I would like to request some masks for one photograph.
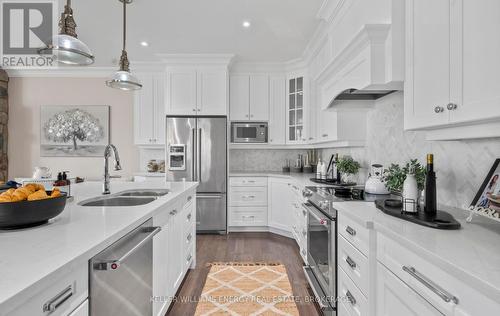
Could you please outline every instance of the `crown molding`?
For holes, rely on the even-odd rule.
[[[325,21],[330,23],[337,18],[337,17],[348,0],[324,0],[321,6],[316,15],[317,18]]]

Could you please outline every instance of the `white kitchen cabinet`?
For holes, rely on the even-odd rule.
[[[240,121],[249,120],[250,97],[249,82],[249,77],[245,75],[230,75],[230,119],[234,121]]]
[[[86,300],[72,312],[67,316],[88,316],[89,314],[89,303],[88,299]]]
[[[286,120],[285,122],[286,114],[286,78],[283,76],[270,76],[270,98],[269,121],[269,143],[273,145],[284,145],[286,142]]]
[[[297,205],[295,195],[290,186],[290,179],[274,178],[270,177],[268,188],[269,203],[268,222],[269,226],[279,229],[285,232],[291,232],[294,223],[293,218],[294,203]]]
[[[166,114],[171,115],[227,115],[227,70],[222,68],[214,67],[178,66],[176,67],[167,67],[166,104]]]
[[[189,67],[179,67],[181,68],[172,67],[167,70],[167,84],[166,95],[167,115],[196,115],[197,111],[197,73],[195,68]]]
[[[233,121],[243,121],[247,120],[256,121],[269,121],[269,90],[269,77],[267,74],[249,75],[238,74],[230,76],[230,119]]]
[[[241,228],[260,227],[264,227],[268,225],[268,188],[267,177],[231,177],[230,181],[229,196],[228,223],[229,229],[236,230]]]
[[[406,0],[406,69],[405,92],[405,129],[447,128],[455,125],[474,124],[484,121],[498,120],[500,116],[500,82],[496,80],[500,69],[500,62],[497,57],[500,53],[500,42],[490,40],[495,37],[500,24],[500,2],[493,0],[441,0],[437,1],[425,0]],[[462,137],[461,133],[457,132],[458,137]]]
[[[199,69],[197,72],[198,88],[197,99],[197,109],[198,115],[227,115],[227,72],[215,69]]]
[[[286,143],[294,144],[307,142],[307,138],[305,126],[307,112],[307,108],[305,105],[305,80],[303,76],[288,78],[287,91],[287,99],[286,122]]]
[[[377,315],[382,316],[392,316],[411,315],[420,316],[420,315],[433,316],[443,315],[427,301],[410,288],[394,274],[381,264],[377,263],[377,308]]]
[[[258,121],[269,121],[269,75],[250,75],[250,119]]]
[[[137,75],[143,85],[142,89],[135,92],[134,97],[134,142],[138,145],[164,145],[165,141],[165,119],[164,96],[164,87],[165,79],[163,73],[139,72]]]
[[[153,304],[153,315],[157,316],[161,315],[165,315],[171,302],[171,299],[164,299],[173,297],[179,288],[187,271],[191,266],[195,259],[195,243],[196,235],[195,224],[196,220],[195,203],[195,197],[194,192],[188,192],[190,193],[172,206],[161,211],[153,220],[155,226],[159,226],[163,229],[153,238],[153,295],[156,299]]]

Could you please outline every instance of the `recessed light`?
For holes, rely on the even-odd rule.
[[[248,21],[243,21],[242,26],[245,28],[249,28],[251,25],[252,24]]]
[[[149,45],[149,43],[145,41],[143,41],[139,44],[144,47],[148,47]]]

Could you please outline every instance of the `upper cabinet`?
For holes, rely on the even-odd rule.
[[[270,108],[269,107],[270,98],[269,81],[269,76],[266,74],[248,75],[238,74],[230,76],[230,119],[233,121],[243,121],[247,120],[256,121],[268,121]]]
[[[285,117],[286,109],[286,78],[283,76],[270,76],[270,95],[269,128],[269,143],[272,145],[284,145],[286,142],[286,135],[285,131],[286,127]]]
[[[286,131],[287,139],[287,143],[302,143],[307,141],[307,138],[305,130],[305,117],[306,111],[304,93],[304,88],[305,84],[303,76],[297,76],[288,79],[287,92],[287,113],[286,111],[287,119],[287,127]]]
[[[165,78],[163,73],[151,72],[138,72],[137,75],[143,85],[142,89],[134,92],[134,142],[138,145],[164,145],[165,141],[165,118],[164,95],[164,88]]]
[[[168,115],[227,115],[227,107],[228,103],[227,90],[227,70],[216,67],[175,66],[167,68],[166,93],[166,107]]]
[[[497,57],[500,53],[500,41],[490,40],[497,37],[497,31],[500,26],[500,2],[493,0],[406,0],[406,69],[405,92],[405,129],[439,129],[429,133],[431,139],[443,139],[500,136],[500,131],[490,125],[478,125],[478,123],[497,121],[500,117],[500,82],[497,78],[500,68],[500,62]],[[472,128],[455,127],[468,125]]]

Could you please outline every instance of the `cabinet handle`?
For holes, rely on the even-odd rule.
[[[190,212],[187,216],[187,220],[190,221],[192,217],[192,215]]]
[[[73,289],[72,285],[70,285],[62,291],[49,301],[43,305],[43,312],[53,312],[61,305],[73,295]]]
[[[355,269],[357,265],[348,255],[345,259],[346,263],[352,268],[350,269]]]
[[[198,109],[196,110],[199,112],[202,110]]]
[[[196,112],[196,109],[191,110],[195,112]]]
[[[352,305],[356,305],[357,301],[356,300],[349,290],[346,293],[347,298],[350,304]]]
[[[314,138],[313,137],[309,137],[309,140],[313,140]]]
[[[177,214],[177,210],[173,209],[175,210],[173,210],[168,214],[172,215],[172,216]]]
[[[307,212],[304,210],[302,210],[303,215],[306,216],[307,216]]]
[[[187,202],[191,201],[192,200],[192,196],[188,196],[187,198]]]
[[[302,250],[301,252],[303,256],[306,256],[306,254],[305,250]]]
[[[434,109],[435,113],[440,113],[444,112],[444,108],[440,106],[436,106]]]
[[[187,238],[187,243],[189,243],[190,242],[192,238],[192,234],[191,233],[187,236],[186,240]]]
[[[352,227],[348,226],[346,228],[346,232],[352,236],[355,236],[356,234],[356,232]]]
[[[251,115],[249,116],[253,118],[254,116],[255,115]]]
[[[189,255],[186,259],[186,263],[187,262],[191,261],[192,257],[192,256],[190,253]]]
[[[307,236],[307,232],[304,230],[303,229],[302,233],[305,238]]]
[[[248,180],[248,183],[255,183],[255,180]]]
[[[328,137],[328,134],[322,134],[322,137]]]
[[[448,303],[450,301],[456,304],[459,302],[458,298],[454,296],[449,293],[420,273],[414,268],[412,267],[403,266],[402,269],[416,279],[422,284],[437,295],[444,301]]]
[[[456,110],[458,106],[456,106],[458,105],[454,103],[451,103],[447,104],[447,109],[451,111],[454,110]]]

